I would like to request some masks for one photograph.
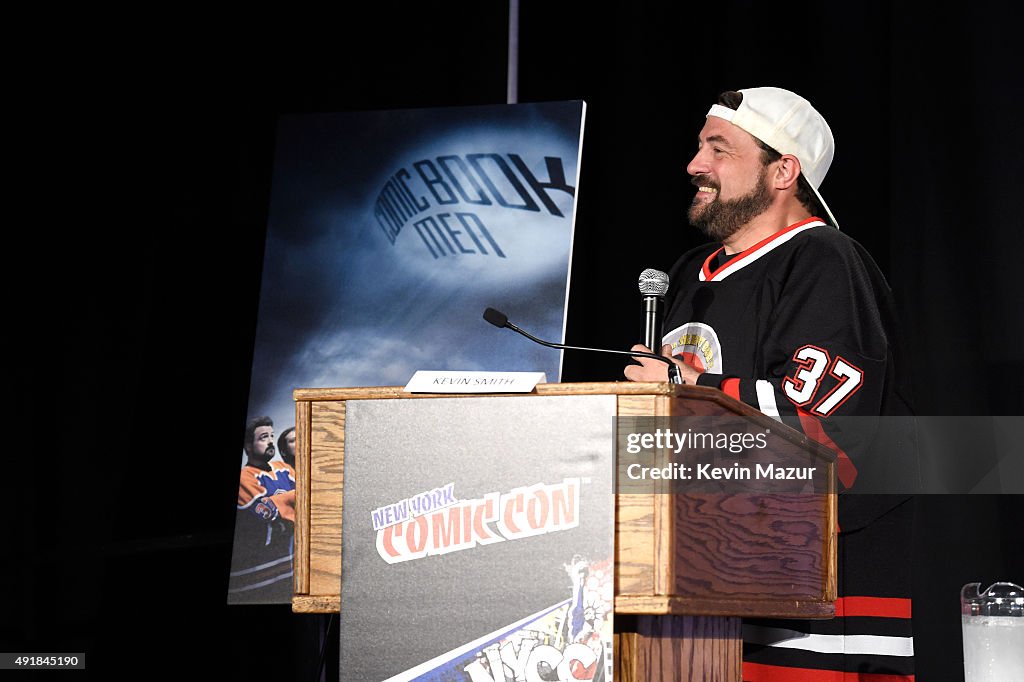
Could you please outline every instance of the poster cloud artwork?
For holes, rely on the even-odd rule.
[[[294,441],[295,410],[292,394],[295,388],[403,386],[417,370],[505,371],[544,372],[550,382],[560,379],[561,353],[489,325],[481,317],[486,307],[498,308],[539,338],[560,342],[564,335],[585,102],[564,102],[290,115],[279,120],[249,398],[228,598],[229,603],[288,603],[291,596],[291,564],[294,530],[294,471],[288,444]]]

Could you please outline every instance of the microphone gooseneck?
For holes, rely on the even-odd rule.
[[[572,346],[550,342],[538,338],[521,329],[509,321],[505,314],[493,308],[488,307],[483,314],[483,319],[494,326],[501,328],[508,328],[539,344],[555,349],[574,350],[620,354],[635,357],[647,357],[664,362],[668,365],[668,375],[670,383],[683,384],[678,366],[671,360],[663,356],[651,353]]]

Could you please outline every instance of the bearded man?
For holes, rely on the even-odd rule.
[[[714,387],[807,434],[835,451],[840,489],[837,618],[822,621],[744,620],[743,680],[847,680],[912,680],[914,669],[910,590],[912,496],[852,494],[857,482],[861,491],[888,454],[865,442],[851,442],[836,422],[847,416],[911,415],[902,365],[898,360],[896,317],[890,289],[869,253],[840,229],[818,190],[832,162],[835,141],[825,120],[805,98],[784,89],[765,87],[723,93],[711,108],[698,138],[698,151],[686,168],[697,190],[689,210],[689,221],[714,241],[685,253],[670,270],[662,352],[677,364],[684,383]],[[666,363],[639,356],[624,374],[633,381],[666,381]],[[631,350],[651,352],[639,344]]]

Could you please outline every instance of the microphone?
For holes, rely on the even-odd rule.
[[[664,297],[668,290],[669,284],[669,278],[666,273],[649,267],[643,271],[639,278],[639,289],[642,296],[645,322],[644,343],[647,347],[655,351],[660,350],[662,344],[663,334],[662,327],[664,312]]]
[[[495,326],[501,328],[508,328],[539,344],[552,348],[568,350],[577,350],[621,354],[636,357],[647,357],[665,362],[668,366],[668,375],[670,383],[679,384],[683,383],[678,367],[671,359],[652,353],[580,347],[554,343],[542,340],[521,329],[509,321],[505,314],[493,308],[488,307],[483,314],[483,319]]]

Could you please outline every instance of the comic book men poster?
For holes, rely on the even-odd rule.
[[[481,317],[486,307],[497,307],[540,339],[563,339],[584,111],[583,101],[286,116],[279,121],[246,430],[243,445],[228,603],[288,603],[291,598],[295,479],[292,456],[295,388],[404,386],[416,370],[544,371],[548,381],[559,381],[561,353],[489,326]]]
[[[616,397],[570,395],[349,401],[346,406],[345,487],[343,510],[339,674],[340,682],[536,682],[542,680],[611,680],[612,669],[614,497],[612,493],[613,427]]]

